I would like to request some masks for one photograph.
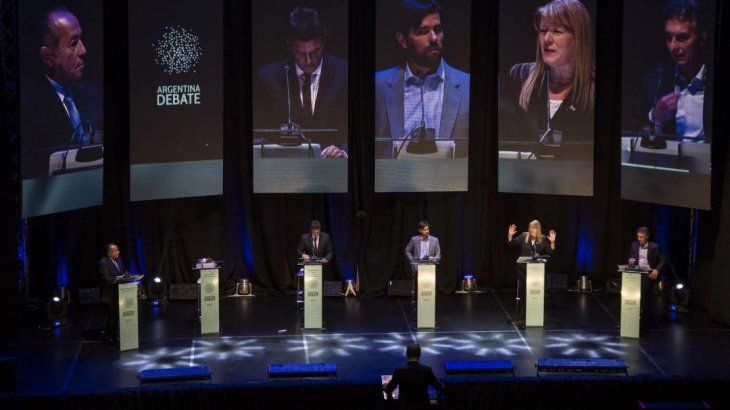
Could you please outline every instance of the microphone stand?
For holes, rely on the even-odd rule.
[[[656,90],[654,98],[654,103],[650,112],[652,117],[647,124],[642,130],[641,134],[640,146],[645,148],[654,149],[663,149],[667,147],[666,140],[662,139],[657,139],[656,134],[656,123],[653,117],[658,103],[660,99],[660,94],[662,79],[662,74],[660,69],[657,81]]]
[[[427,139],[427,129],[425,121],[425,102],[423,90],[424,79],[421,79],[420,87],[421,107],[421,121],[419,127],[414,128],[402,141],[396,153],[395,158],[397,159],[406,143],[409,142],[406,152],[420,154],[430,154],[438,151],[435,141]],[[418,141],[412,141],[417,132],[418,134]]]

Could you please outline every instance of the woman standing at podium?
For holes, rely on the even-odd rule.
[[[508,244],[519,248],[519,257],[527,257],[535,255],[541,256],[544,255],[552,256],[555,252],[556,230],[550,230],[548,236],[542,234],[541,224],[538,220],[534,220],[529,223],[528,230],[515,237],[517,230],[515,223],[508,227],[507,240]],[[520,292],[525,283],[526,275],[526,263],[516,263],[516,270],[518,279],[517,288],[518,312],[520,309],[519,304]]]

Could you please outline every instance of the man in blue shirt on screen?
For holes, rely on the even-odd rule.
[[[376,73],[376,115],[375,134],[376,138],[402,139],[418,130],[422,127],[430,131],[424,133],[427,139],[454,140],[456,144],[455,157],[466,157],[468,152],[469,89],[469,74],[450,66],[443,57],[445,34],[441,19],[441,6],[434,0],[403,0],[397,12],[398,23],[395,36],[398,45],[405,55],[405,63]],[[392,158],[389,145],[384,149],[379,149],[376,155],[381,158]]]

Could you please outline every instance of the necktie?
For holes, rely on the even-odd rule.
[[[81,117],[71,94],[70,90],[66,90],[63,102],[67,109],[71,122],[72,127],[74,131],[72,141],[79,144],[83,143],[83,129],[82,124]]]
[[[112,261],[114,264],[118,273],[120,273],[120,269],[118,264],[116,260],[114,259],[112,259]]]
[[[312,74],[302,73],[302,86],[303,104],[303,108],[307,115],[311,116],[313,114],[312,109],[311,88],[311,84]]]
[[[318,237],[315,237],[314,240],[314,252],[316,253],[318,249]]]

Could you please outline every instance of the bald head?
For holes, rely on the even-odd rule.
[[[83,76],[84,63],[83,58],[86,53],[86,49],[81,39],[82,29],[76,16],[63,7],[49,11],[45,16],[43,21],[40,51],[40,57],[44,73],[53,80],[65,86],[71,85]]]

